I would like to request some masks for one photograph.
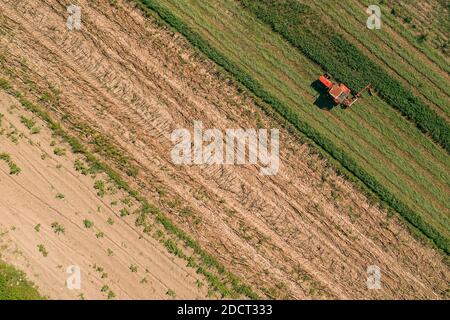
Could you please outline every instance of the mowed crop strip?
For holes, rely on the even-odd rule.
[[[378,63],[394,77],[408,87],[419,88],[413,93],[420,96],[427,105],[448,121],[450,116],[449,92],[447,84],[449,79],[447,73],[434,63],[425,55],[399,33],[396,28],[392,28],[385,23],[380,30],[367,33],[367,29],[361,29],[361,25],[365,25],[367,17],[364,6],[356,0],[348,0],[344,7],[338,2],[331,2],[315,1],[308,4],[317,10],[327,19],[332,21],[334,29],[344,35],[346,39],[378,61]],[[387,11],[385,15],[391,15]]]
[[[338,80],[343,82],[356,92],[362,89],[367,83],[371,83],[383,99],[413,122],[424,132],[430,134],[433,139],[449,152],[450,150],[450,128],[446,122],[407,89],[389,75],[377,64],[339,34],[333,31],[333,26],[328,24],[309,6],[300,3],[296,0],[263,0],[259,1],[245,0],[240,0],[244,7],[252,12],[259,18],[284,37],[293,45],[298,48],[310,59],[321,66]]]
[[[449,206],[446,195],[450,189],[447,170],[448,154],[433,143],[413,125],[393,110],[391,106],[377,97],[361,99],[355,107],[344,111],[336,108],[330,112],[320,112],[313,103],[316,92],[311,88],[311,84],[323,70],[308,60],[294,47],[249,12],[243,11],[240,3],[236,1],[208,2],[196,1],[159,1],[144,0],[136,1],[147,14],[152,14],[148,9],[156,11],[160,17],[180,32],[194,45],[210,58],[229,72],[249,90],[262,100],[270,105],[297,128],[327,152],[406,219],[431,239],[444,251],[449,252],[448,218]]]

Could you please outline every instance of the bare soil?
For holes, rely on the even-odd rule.
[[[39,287],[41,294],[56,299],[107,299],[109,291],[101,292],[102,287],[107,285],[117,299],[157,299],[172,298],[166,294],[170,288],[178,298],[194,299],[206,297],[206,290],[198,288],[197,281],[206,282],[191,268],[187,268],[185,262],[168,253],[165,247],[156,240],[146,237],[134,227],[133,219],[119,217],[120,209],[135,210],[135,203],[123,201],[128,197],[122,190],[112,190],[104,174],[84,175],[74,169],[74,161],[78,158],[69,151],[70,147],[54,138],[49,129],[29,112],[23,111],[15,99],[0,91],[0,112],[3,116],[1,122],[0,153],[6,153],[21,170],[18,175],[12,175],[6,162],[0,160],[0,258],[24,270]],[[74,265],[81,267],[81,290],[69,290],[66,285],[67,268]],[[35,127],[40,129],[40,133],[32,134],[20,121],[22,115],[36,122]],[[95,181],[103,181],[110,189],[109,195],[99,196],[97,190],[93,188]],[[52,226],[56,222],[65,230],[58,233]],[[84,219],[94,223],[92,228],[84,227]],[[67,150],[64,155],[55,155],[55,149]],[[136,272],[131,270],[135,266]]]

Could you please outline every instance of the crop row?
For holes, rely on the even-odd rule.
[[[450,129],[446,121],[425,105],[420,99],[415,96],[398,81],[394,79],[377,64],[366,56],[356,47],[340,35],[332,31],[332,26],[328,25],[308,6],[302,4],[295,0],[263,0],[259,1],[245,0],[239,0],[241,4],[297,48],[310,59],[321,66],[338,80],[345,83],[354,91],[358,91],[370,82],[381,98],[399,111],[416,125],[422,132],[430,134],[433,140],[442,146],[446,151],[450,153]]]
[[[39,293],[37,287],[30,281],[26,277],[25,273],[6,263],[0,260],[0,301],[5,300],[40,300],[45,299]]]
[[[193,31],[180,19],[158,2],[153,0],[135,0],[146,8],[154,11],[167,23],[183,35],[193,45],[201,51],[208,57],[231,74],[243,85],[254,94],[263,101],[268,104],[277,112],[301,132],[313,141],[337,161],[346,169],[359,179],[383,201],[400,214],[407,221],[418,229],[435,243],[440,248],[447,253],[450,253],[450,241],[444,237],[430,225],[419,215],[403,203],[393,194],[389,191],[373,177],[369,174],[344,152],[338,148],[332,141],[324,136],[306,122],[301,119],[296,112],[292,110],[268,92],[256,81],[245,72],[230,61],[216,49],[213,47],[197,33]]]
[[[420,41],[420,37],[417,37],[414,33],[418,30],[412,26],[416,24],[414,23],[410,26],[404,24],[399,21],[406,22],[398,16],[399,11],[390,6],[396,2],[391,2],[385,1],[384,5],[391,7],[391,14],[385,14],[383,17],[383,21],[385,25],[388,25],[404,38],[418,50],[422,52],[425,55],[445,72],[450,72],[450,67],[445,58],[441,53],[436,50],[425,41]],[[359,0],[364,6],[367,6],[374,3],[372,0]],[[436,32],[435,27],[428,30],[428,33],[432,32]],[[442,13],[444,17],[446,13]],[[442,3],[446,3],[443,0]]]

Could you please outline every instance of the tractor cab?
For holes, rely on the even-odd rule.
[[[348,97],[350,93],[350,89],[345,86],[345,85],[341,83],[342,84],[336,85],[338,84],[334,84],[329,91],[330,96],[331,96],[336,104],[342,104]]]
[[[340,84],[334,83],[333,82],[329,80],[330,76],[326,74],[319,77],[320,82],[325,85],[328,89],[329,96],[330,95],[333,99],[333,101],[337,104],[341,104],[348,98],[351,91],[348,87],[341,83]]]
[[[345,108],[349,107],[355,103],[365,90],[369,90],[370,93],[371,86],[370,84],[366,85],[361,91],[359,91],[356,95],[352,96],[351,91],[347,86],[342,83],[335,83],[330,80],[330,75],[325,74],[319,77],[319,81],[326,87],[330,96],[336,104],[341,105]]]

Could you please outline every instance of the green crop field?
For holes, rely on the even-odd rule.
[[[314,2],[311,7],[316,18],[300,26],[305,21],[285,20],[291,11],[286,7],[286,15],[256,16],[258,10],[269,9],[256,6],[243,10],[242,3],[263,5],[272,1],[241,1],[235,0],[213,1],[191,0],[142,0],[137,1],[156,12],[167,22],[179,31],[195,46],[230,73],[253,93],[271,106],[307,136],[337,160],[408,221],[420,230],[446,252],[450,252],[450,204],[448,197],[450,190],[448,143],[448,92],[444,86],[447,75],[440,53],[428,46],[419,48],[423,57],[409,54],[407,48],[390,44],[389,55],[383,55],[384,46],[391,41],[393,34],[370,35],[363,18],[356,19],[351,9],[343,9]],[[354,89],[364,86],[366,81],[372,81],[379,94],[370,97],[366,94],[352,107],[344,110],[338,107],[328,110],[320,109],[314,102],[319,94],[311,85],[326,69]],[[330,35],[311,31],[320,18],[331,24],[333,12],[344,12],[344,19],[334,31],[337,35],[329,43]],[[423,67],[417,65],[425,59],[440,61]],[[361,8],[364,15],[364,7],[356,1],[349,1],[349,5]],[[376,44],[367,44],[368,37],[378,37]],[[364,60],[366,54],[371,56],[376,65]],[[411,85],[420,87],[420,96],[411,89]],[[369,78],[362,70],[374,73],[375,79]],[[411,41],[405,36],[402,41]]]
[[[368,55],[376,58],[394,77],[402,82],[406,86],[417,88],[414,93],[418,94],[427,105],[442,117],[448,120],[450,114],[449,93],[447,87],[448,79],[448,75],[446,70],[439,67],[439,65],[430,64],[430,59],[420,50],[414,47],[419,44],[416,39],[412,44],[397,34],[397,26],[392,27],[387,23],[385,23],[383,32],[361,32],[361,27],[365,22],[366,16],[362,14],[364,6],[356,1],[348,1],[347,6],[342,6],[335,2],[324,3],[323,1],[314,1],[311,6],[334,21],[333,26],[339,30],[347,39],[359,48],[365,49]],[[443,56],[440,61],[445,61]]]
[[[423,131],[430,134],[433,139],[448,151],[450,150],[450,130],[446,122],[407,89],[394,79],[381,67],[372,60],[368,55],[364,55],[361,51],[339,33],[334,30],[335,26],[321,20],[321,16],[309,6],[301,4],[295,0],[262,0],[257,2],[249,0],[240,0],[244,7],[255,14],[259,18],[282,36],[294,46],[300,49],[306,56],[332,74],[339,80],[343,82],[356,92],[360,90],[366,83],[371,83],[381,97],[413,122]],[[341,18],[336,11],[335,16]]]

